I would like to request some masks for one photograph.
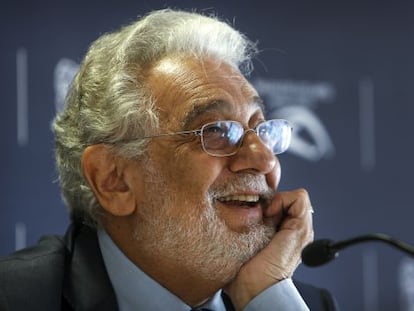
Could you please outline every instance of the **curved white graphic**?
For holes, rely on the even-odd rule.
[[[324,158],[328,158],[334,155],[335,151],[334,146],[332,143],[329,135],[319,118],[311,111],[305,107],[299,106],[293,107],[284,107],[277,110],[275,112],[277,116],[288,120],[292,123],[293,127],[292,140],[291,145],[288,150],[289,152],[297,155],[310,161],[318,161]]]
[[[284,81],[259,79],[253,82],[257,90],[262,97],[266,99],[266,106],[267,112],[269,118],[284,118],[288,120],[292,123],[294,128],[291,146],[289,147],[288,152],[310,161],[318,161],[324,158],[331,158],[335,153],[335,149],[328,132],[322,122],[312,110],[317,105],[321,103],[332,103],[335,97],[335,90],[331,84],[324,82],[314,83],[303,81]]]

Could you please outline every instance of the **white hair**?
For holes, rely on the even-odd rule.
[[[211,56],[232,66],[247,74],[252,70],[251,57],[256,52],[255,45],[243,35],[215,17],[204,16],[196,13],[166,9],[152,12],[137,21],[114,32],[105,34],[96,40],[89,49],[74,80],[68,93],[64,110],[56,116],[53,126],[56,138],[56,160],[63,197],[69,207],[72,218],[94,225],[98,222],[99,204],[82,173],[81,159],[84,149],[89,145],[105,142],[113,146],[114,152],[128,158],[135,158],[144,154],[147,142],[143,140],[127,143],[122,143],[129,138],[144,136],[153,132],[158,126],[158,118],[151,92],[146,85],[145,69],[158,60],[169,55],[187,55],[199,58]]]

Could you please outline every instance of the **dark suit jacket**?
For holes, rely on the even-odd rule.
[[[72,225],[65,237],[51,236],[43,237],[36,246],[15,253],[8,257],[0,259],[0,311],[26,311],[37,310],[41,311],[58,310],[66,311],[73,310],[80,310],[113,311],[118,309],[115,295],[104,265],[98,243],[96,231],[86,226],[80,225]],[[294,282],[311,310],[337,310],[335,302],[331,295],[325,290],[320,289],[298,282]],[[228,310],[234,310],[228,297],[223,296]]]

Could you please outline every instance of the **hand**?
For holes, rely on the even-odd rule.
[[[276,233],[269,244],[261,251],[244,265],[242,267],[235,279],[224,289],[230,297],[237,310],[242,310],[246,304],[261,292],[267,288],[284,279],[292,277],[294,272],[301,260],[301,252],[304,246],[313,240],[312,209],[309,197],[307,191],[303,189],[292,191],[280,192],[275,196],[270,205],[264,212],[264,222],[273,224],[277,229]]]

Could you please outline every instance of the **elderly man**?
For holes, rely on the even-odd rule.
[[[63,195],[70,209],[72,225],[64,238],[46,237],[33,248],[16,253],[0,262],[0,310],[216,310],[336,310],[335,302],[328,292],[300,283],[294,283],[291,278],[300,261],[301,250],[312,238],[312,208],[306,190],[279,192],[280,166],[276,156],[289,147],[291,128],[286,119],[265,120],[260,97],[244,76],[251,68],[250,61],[255,52],[254,44],[228,25],[214,18],[181,11],[162,10],[154,12],[116,32],[104,35],[92,44],[68,93],[66,109],[55,119],[56,156]]]

